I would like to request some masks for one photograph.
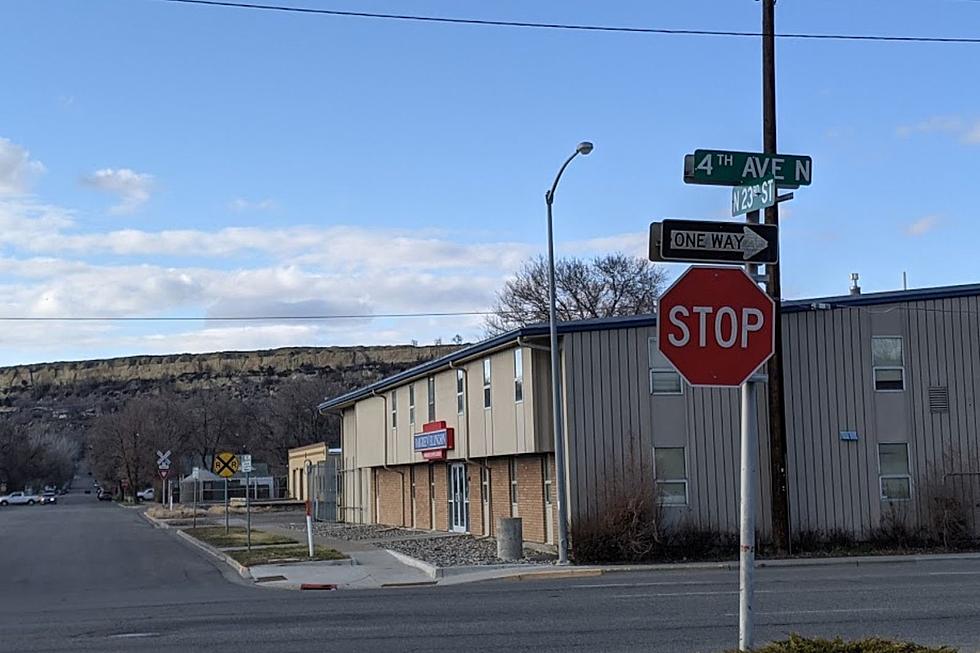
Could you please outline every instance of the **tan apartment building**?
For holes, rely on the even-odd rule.
[[[309,498],[309,480],[307,476],[307,467],[326,462],[328,455],[328,448],[326,443],[320,442],[288,450],[288,472],[287,481],[289,497],[296,500],[304,501]]]
[[[844,531],[861,538],[880,524],[884,514],[898,512],[913,520],[925,520],[938,485],[967,496],[972,528],[980,492],[980,442],[976,398],[980,385],[980,284],[782,302],[791,525],[795,531]],[[348,522],[368,522],[490,535],[497,516],[521,516],[527,541],[554,542],[554,479],[547,324],[519,329],[473,345],[319,405],[342,416],[342,484],[339,517]],[[723,532],[738,531],[739,402],[737,389],[689,388],[657,351],[655,315],[563,323],[559,328],[566,437],[569,519],[573,522],[599,514],[618,489],[641,481],[654,489],[657,500],[672,519]],[[765,392],[760,395],[760,531],[770,532]]]

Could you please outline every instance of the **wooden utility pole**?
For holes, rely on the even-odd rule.
[[[777,304],[774,324],[775,350],[767,365],[768,381],[769,437],[772,519],[774,543],[778,552],[789,553],[791,541],[786,468],[787,452],[783,383],[781,289],[780,267],[778,263],[768,266],[767,291]],[[775,154],[777,150],[775,51],[775,0],[761,0],[762,5],[763,59],[763,129],[764,153]],[[779,207],[777,203],[765,210],[765,224],[779,225]]]

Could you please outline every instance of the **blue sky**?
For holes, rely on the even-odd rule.
[[[619,249],[642,255],[649,221],[665,217],[726,218],[728,189],[683,185],[682,156],[698,147],[753,150],[761,146],[760,44],[757,39],[569,32],[409,23],[181,5],[149,0],[10,0],[0,5],[0,79],[4,80],[0,132],[0,316],[308,314],[483,310],[521,260],[544,249],[543,194],[558,166],[579,140],[594,140],[597,150],[568,169],[556,201],[557,234],[562,252],[589,255]],[[896,289],[905,270],[913,287],[978,281],[976,210],[980,153],[980,87],[968,80],[980,58],[980,45],[779,41],[778,48],[779,150],[814,157],[814,183],[787,205],[781,233],[785,296],[795,298],[846,292],[849,272],[857,271],[867,291]],[[392,343],[481,336],[479,317],[317,323],[3,323],[0,364],[120,355],[299,345]],[[676,28],[758,30],[760,6],[752,0],[664,2],[317,2],[296,0],[301,6],[478,18]],[[958,0],[779,1],[777,31],[980,37],[980,2]]]

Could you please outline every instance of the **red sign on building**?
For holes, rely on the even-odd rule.
[[[454,448],[454,429],[447,426],[445,421],[424,423],[422,433],[414,434],[414,450],[421,453],[426,460],[446,460],[447,451]]]
[[[739,386],[773,355],[775,307],[773,300],[740,268],[726,268],[694,266],[689,269],[660,297],[658,315],[658,349],[692,386]]]

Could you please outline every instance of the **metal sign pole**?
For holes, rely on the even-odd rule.
[[[309,555],[310,559],[314,557],[314,547],[312,521],[312,514],[311,510],[312,506],[309,490],[311,486],[310,479],[310,474],[312,467],[312,463],[307,460],[305,464],[307,479],[306,512],[307,534]]]
[[[250,473],[246,470],[246,484],[245,488],[246,492],[246,509],[247,523],[246,528],[247,546],[247,550],[251,551],[251,531],[250,508]]]
[[[197,513],[198,491],[198,479],[195,474],[195,478],[193,480],[193,511],[192,528],[196,530]]]
[[[755,496],[758,461],[758,421],[756,396],[759,377],[753,376],[741,386],[741,455],[740,534],[739,601],[739,651],[750,651],[753,647],[753,617],[756,515]]]
[[[229,533],[229,512],[228,489],[228,479],[229,478],[225,477],[224,482],[224,493],[225,515],[225,534]]]

